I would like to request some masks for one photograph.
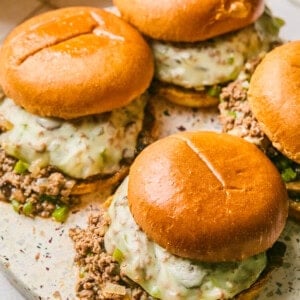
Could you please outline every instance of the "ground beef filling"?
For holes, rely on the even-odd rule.
[[[235,81],[230,83],[221,90],[219,107],[220,113],[220,122],[222,126],[222,131],[245,139],[261,148],[272,161],[275,164],[287,186],[291,198],[296,201],[300,201],[300,165],[288,159],[273,147],[272,144],[262,130],[257,120],[253,115],[247,98],[247,94],[250,77],[260,60],[255,60],[246,64],[243,76]]]
[[[120,273],[119,265],[112,256],[106,253],[104,245],[104,236],[109,224],[109,218],[103,210],[96,215],[90,216],[88,222],[88,226],[86,229],[74,228],[70,230],[69,234],[74,243],[74,245],[76,252],[75,262],[79,268],[79,279],[76,286],[76,296],[80,299],[91,300],[114,299],[129,299],[140,300],[153,299],[141,288],[127,278],[127,277]]]
[[[262,131],[258,122],[252,113],[247,98],[247,93],[250,77],[260,60],[261,59],[255,59],[245,65],[245,69],[242,76],[237,80],[230,83],[221,90],[220,97],[220,102],[219,106],[220,114],[220,120],[223,132],[226,132],[243,138],[262,147],[264,147],[268,142],[266,137]]]
[[[33,173],[26,171],[22,172],[16,171],[16,167],[18,160],[9,156],[0,147],[0,200],[4,201],[8,201],[12,203],[14,209],[18,212],[32,217],[35,216],[48,217],[52,216],[59,221],[64,221],[67,214],[68,209],[79,202],[79,198],[71,196],[71,191],[77,181],[68,178],[64,175],[51,167],[44,168],[35,173]]]

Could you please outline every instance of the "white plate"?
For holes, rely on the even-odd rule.
[[[22,296],[0,275],[0,299],[10,300],[33,299],[68,299],[74,299],[74,288],[77,268],[73,265],[74,253],[71,242],[67,235],[68,228],[80,224],[85,225],[87,216],[91,210],[97,209],[97,204],[89,205],[81,213],[72,215],[66,224],[61,226],[48,220],[38,219],[33,220],[15,214],[9,205],[0,202],[0,268],[17,289],[21,291]],[[290,221],[281,239],[288,245],[288,250],[283,268],[274,272],[265,292],[261,294],[260,299],[274,299],[295,300],[300,299],[300,226]],[[54,6],[80,5],[78,4],[106,6],[110,5],[111,1],[92,0],[88,1],[78,0],[51,0],[51,5],[44,4],[37,0],[14,1],[10,0],[0,0],[0,42],[7,33],[16,25],[27,17],[50,9]],[[217,129],[218,125],[216,121],[214,112],[201,119],[198,114],[187,109],[177,110],[171,105],[165,104],[163,108],[159,105],[157,106],[160,111],[167,109],[171,111],[171,115],[176,114],[177,118],[171,118],[161,113],[161,117],[166,124],[160,131],[160,135],[165,135],[181,129],[182,124],[187,129],[197,128],[202,129]],[[300,6],[294,5],[288,0],[268,0],[268,4],[276,15],[286,20],[286,25],[282,32],[282,36],[286,39],[300,39]]]

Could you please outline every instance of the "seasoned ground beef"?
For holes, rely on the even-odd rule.
[[[98,214],[89,217],[87,229],[74,228],[70,230],[69,234],[74,243],[75,250],[76,252],[75,261],[79,268],[79,279],[76,288],[76,296],[80,299],[90,300],[115,299],[125,299],[142,300],[153,299],[146,292],[123,275],[120,271],[118,263],[114,260],[112,256],[106,253],[104,246],[104,236],[109,224],[109,219],[104,210]],[[113,293],[116,289],[119,293]]]
[[[72,189],[76,182],[74,180],[66,178],[63,174],[52,168],[48,167],[38,170],[38,172],[30,172],[26,171],[22,172],[16,172],[15,167],[18,162],[18,160],[9,156],[0,147],[0,200],[11,202],[16,211],[32,217],[34,216],[49,217],[57,209],[64,207],[69,207],[79,202],[79,199],[70,195]]]
[[[222,89],[220,96],[221,101],[219,105],[220,115],[220,120],[223,132],[226,132],[243,138],[263,148],[269,143],[265,135],[262,131],[258,122],[252,113],[247,98],[247,94],[250,77],[260,60],[256,59],[245,64],[245,69],[242,75],[235,81],[230,83]]]

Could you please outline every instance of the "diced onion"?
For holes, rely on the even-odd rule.
[[[124,295],[125,297],[126,293],[126,288],[124,286],[112,283],[106,283],[105,288],[104,286],[103,292],[111,294]]]

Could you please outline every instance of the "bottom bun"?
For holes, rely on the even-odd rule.
[[[117,172],[110,176],[106,178],[99,178],[94,180],[88,181],[83,181],[76,183],[71,192],[71,195],[82,195],[94,192],[101,190],[112,188],[122,181],[127,175],[129,170],[129,166],[127,165],[123,165]]]
[[[299,222],[300,222],[300,200],[299,202],[300,196],[300,180],[295,180],[297,181],[294,181],[286,183],[286,187],[288,191],[290,197],[289,204],[289,217]]]
[[[293,200],[289,200],[289,217],[290,217],[295,220],[299,222],[300,222],[300,202],[295,201]]]
[[[210,107],[218,105],[219,101],[218,97],[212,96],[208,94],[206,90],[200,91],[194,91],[196,90],[182,88],[174,85],[161,83],[157,83],[154,87],[154,93],[155,93],[163,97],[169,101],[176,104],[184,106],[197,108],[202,107]]]

